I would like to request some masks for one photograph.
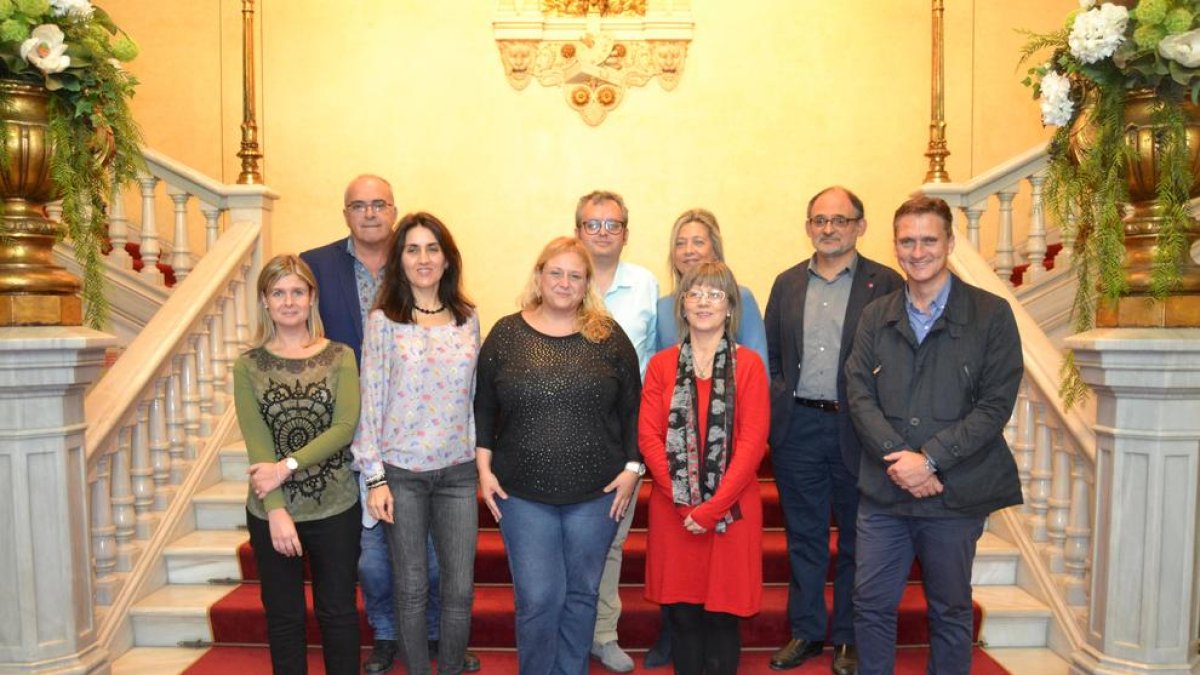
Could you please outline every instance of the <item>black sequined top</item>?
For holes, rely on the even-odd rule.
[[[624,332],[614,323],[611,337],[599,343],[588,342],[580,333],[559,337],[538,333],[519,313],[504,317],[495,324],[480,349],[475,404],[477,446],[493,451],[492,468],[504,491],[522,498],[552,504],[571,504],[599,497],[628,461],[641,461],[637,443],[637,421],[641,384],[636,352]]]

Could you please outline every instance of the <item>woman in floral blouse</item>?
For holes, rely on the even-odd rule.
[[[316,282],[308,266],[295,255],[279,255],[265,265],[256,285],[260,307],[256,346],[240,356],[234,366],[235,404],[250,463],[250,489],[247,501],[247,523],[261,581],[261,596],[265,611],[274,673],[306,673],[304,553],[312,572],[313,599],[322,637],[325,671],[330,674],[356,675],[359,667],[359,626],[355,598],[361,517],[357,483],[350,470],[349,446],[360,413],[359,384],[353,351],[348,346],[325,339],[319,314]]]
[[[376,308],[370,314],[365,327],[362,360],[362,415],[353,446],[356,465],[369,488],[366,506],[370,515],[387,524],[396,591],[398,631],[409,674],[431,673],[427,641],[426,608],[428,588],[426,541],[431,535],[440,569],[439,594],[441,619],[437,658],[439,674],[461,673],[469,635],[477,529],[475,435],[472,400],[476,362],[480,342],[478,317],[462,291],[461,256],[447,227],[433,215],[419,211],[402,218],[392,239]]]

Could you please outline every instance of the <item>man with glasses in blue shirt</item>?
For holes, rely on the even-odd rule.
[[[613,192],[594,191],[578,199],[575,217],[575,234],[594,259],[596,287],[607,309],[632,343],[637,353],[641,373],[643,377],[650,358],[655,352],[658,287],[657,280],[648,269],[619,260],[628,239],[628,211],[621,196]],[[634,669],[633,659],[619,646],[616,629],[621,610],[621,604],[618,592],[623,545],[629,533],[635,508],[629,508],[610,547],[599,590],[596,626],[591,653],[607,669],[616,672],[628,672]],[[645,466],[628,467],[642,476]]]
[[[837,675],[853,675],[857,664],[852,607],[858,498],[856,484],[860,447],[849,416],[843,367],[850,352],[859,316],[869,302],[902,287],[898,273],[857,253],[856,242],[868,228],[862,202],[852,191],[834,186],[817,193],[808,203],[805,230],[815,250],[813,256],[780,274],[773,285],[765,314],[772,402],[770,438],[772,465],[784,516],[790,567],[788,615],[791,640],[773,655],[768,665],[777,671],[794,668],[822,653],[828,633],[834,645],[833,672]],[[839,527],[832,616],[826,612],[825,591],[830,554],[830,509]]]
[[[397,217],[392,188],[386,179],[373,175],[359,175],[345,188],[343,216],[349,231],[349,237],[301,253],[301,257],[312,269],[321,298],[320,314],[327,338],[350,346],[360,363],[364,323],[374,304],[388,254],[388,245]],[[359,563],[359,581],[369,622],[373,630],[374,647],[363,666],[366,675],[375,675],[391,671],[398,651],[391,560],[384,526],[368,516],[365,509]],[[431,641],[438,639],[440,614],[437,603],[438,571],[436,558],[430,545],[428,557],[430,588],[427,613]],[[480,670],[480,660],[468,651],[464,660],[464,670],[472,672]]]

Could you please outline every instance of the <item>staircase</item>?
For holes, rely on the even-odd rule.
[[[219,450],[219,475],[192,498],[192,518],[197,529],[176,539],[163,550],[166,584],[138,601],[130,610],[135,647],[114,663],[114,675],[141,672],[142,663],[155,663],[155,673],[184,672],[212,643],[260,645],[253,657],[266,668],[265,626],[254,585],[236,586],[246,573],[254,574],[244,523],[246,457],[243,445],[235,442]],[[983,612],[979,638],[1002,659],[1006,648],[1041,648],[1046,646],[1050,609],[1015,585],[1020,563],[1020,550],[991,531],[981,539],[973,577],[976,599]],[[483,659],[485,673],[514,673],[512,591],[503,545],[490,515],[481,506],[472,646]],[[745,623],[743,672],[768,672],[764,664],[772,652],[789,638],[786,619],[787,574],[786,546],[777,492],[766,465],[760,481],[764,499],[764,611]],[[642,598],[646,513],[649,485],[643,485],[622,571],[623,616],[619,628],[623,645],[635,653],[635,662],[658,634],[660,609]],[[901,608],[901,644],[927,644],[923,597],[916,583],[906,593]],[[230,637],[229,631],[214,631],[209,611],[214,615],[230,611],[242,614],[238,624],[258,626]],[[1042,659],[1054,669],[1041,672],[1065,672],[1065,665],[1043,649]],[[202,660],[192,672],[198,675],[217,671]],[[828,671],[828,655],[807,667]],[[370,632],[363,617],[364,643],[369,643]],[[991,672],[981,657],[980,672]],[[593,672],[605,672],[593,663]]]

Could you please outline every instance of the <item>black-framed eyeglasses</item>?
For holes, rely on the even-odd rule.
[[[840,215],[836,215],[831,217],[819,216],[809,218],[808,222],[812,225],[818,228],[824,228],[827,224],[831,224],[838,229],[843,229],[863,219],[860,217],[849,217]]]
[[[718,303],[726,299],[727,295],[725,291],[720,289],[706,289],[694,288],[687,291],[684,295],[685,301],[697,303],[704,299],[706,299],[713,303]]]
[[[356,200],[346,204],[346,208],[350,211],[356,214],[360,214],[365,213],[369,208],[375,212],[380,212],[392,206],[392,204],[382,199],[367,201]]]
[[[599,233],[602,228],[610,234],[615,235],[622,233],[626,225],[625,221],[613,219],[590,219],[582,222],[580,225],[588,234],[594,235]]]

